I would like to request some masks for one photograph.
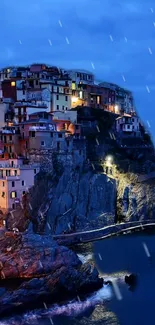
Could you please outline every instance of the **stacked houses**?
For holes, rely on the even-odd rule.
[[[85,158],[84,146],[80,147],[80,143],[85,140],[81,135],[81,125],[77,123],[77,106],[85,106],[97,109],[105,110],[115,114],[121,118],[116,120],[116,132],[133,132],[132,123],[135,128],[135,120],[131,117],[135,114],[132,93],[115,85],[104,82],[96,85],[93,73],[83,70],[65,70],[43,64],[32,64],[31,66],[25,67],[8,67],[0,71],[0,190],[0,213],[5,213],[15,208],[22,202],[22,197],[30,187],[34,185],[35,178],[41,167],[41,156],[44,151],[48,157],[48,152],[57,152],[63,155],[72,154],[76,156],[75,160],[80,162],[80,159]],[[123,118],[124,114],[130,114],[130,127],[126,129],[123,125],[126,121],[126,117]],[[136,130],[139,131],[138,123],[136,119]]]

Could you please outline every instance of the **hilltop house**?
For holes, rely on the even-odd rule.
[[[138,116],[136,115],[124,114],[116,119],[116,130],[122,138],[123,137],[139,137],[141,135],[140,128],[140,120]]]

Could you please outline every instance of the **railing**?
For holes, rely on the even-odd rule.
[[[55,125],[50,125],[46,126],[33,126],[29,127],[29,131],[46,131],[47,130],[52,131],[56,131],[56,129]]]
[[[60,241],[61,243],[70,242],[71,244],[76,243],[88,242],[106,238],[118,235],[120,234],[138,230],[142,229],[142,230],[147,227],[155,227],[155,220],[147,220],[143,221],[136,221],[118,224],[115,224],[98,229],[91,230],[87,231],[83,231],[74,233],[59,235],[54,235],[52,239]]]

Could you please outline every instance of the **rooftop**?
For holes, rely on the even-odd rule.
[[[70,69],[65,72],[76,72],[89,74],[93,75],[93,73],[87,70],[81,69]]]

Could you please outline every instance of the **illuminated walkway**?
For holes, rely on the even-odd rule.
[[[91,230],[87,231],[83,231],[74,233],[67,234],[55,235],[54,234],[53,239],[58,241],[61,244],[72,244],[85,243],[94,241],[107,238],[109,237],[116,236],[120,234],[124,234],[131,233],[137,231],[141,231],[148,228],[148,229],[151,228],[155,227],[155,220],[147,220],[143,221],[137,221],[129,222],[125,223],[115,224],[98,229]]]

